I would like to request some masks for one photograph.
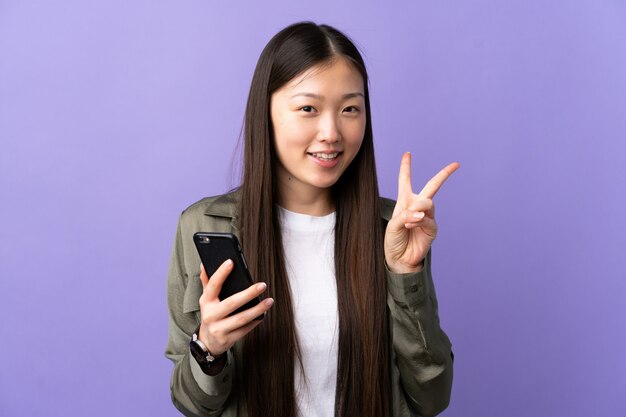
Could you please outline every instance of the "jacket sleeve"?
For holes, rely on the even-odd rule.
[[[178,225],[167,278],[167,300],[169,316],[169,323],[168,340],[165,354],[174,364],[170,385],[172,402],[178,410],[186,416],[217,416],[221,415],[232,388],[233,372],[233,355],[229,350],[227,365],[217,376],[211,376],[200,373],[192,367],[194,359],[190,356],[189,345],[191,337],[198,324],[199,320],[196,316],[197,309],[184,308],[191,303],[185,293],[192,293],[196,303],[199,296],[196,291],[188,291],[188,276],[184,258],[185,248],[182,230],[183,217],[181,214]],[[191,236],[184,238],[192,244]]]
[[[447,407],[450,399],[453,370],[453,356],[450,340],[440,327],[438,313],[438,306],[430,269],[431,259],[430,249],[425,259],[422,271],[415,273],[397,274],[387,270],[388,297],[387,301],[391,316],[392,342],[404,395],[407,403],[413,411],[424,417],[437,415]]]

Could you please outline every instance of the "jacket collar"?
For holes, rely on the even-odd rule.
[[[210,216],[216,216],[228,218],[231,218],[231,223],[236,230],[239,230],[240,221],[237,207],[241,197],[241,189],[240,187],[217,197],[209,204],[205,210],[204,214]],[[395,201],[385,198],[380,198],[381,208],[381,216],[385,221],[389,221],[392,215],[395,205]]]
[[[241,188],[236,188],[236,189],[217,197],[211,202],[208,205],[204,212],[205,215],[210,216],[215,216],[219,217],[230,218],[232,227],[236,230],[239,230],[240,222],[239,215],[237,207],[241,197]]]

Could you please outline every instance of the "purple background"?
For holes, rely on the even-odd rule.
[[[395,198],[400,153],[412,150],[414,188],[418,189],[445,164],[458,159],[463,165],[436,197],[440,232],[432,254],[442,325],[452,339],[456,356],[453,398],[445,417],[520,416],[626,416],[626,266],[626,191],[626,4],[622,1],[486,1],[316,2],[298,5],[293,2],[133,1],[0,1],[0,416],[176,416],[168,394],[171,364],[164,356],[167,331],[165,279],[178,213],[199,198],[224,191],[238,183],[236,143],[241,128],[247,91],[256,60],[269,38],[286,25],[303,19],[335,25],[360,44],[369,68],[379,177],[383,194]]]

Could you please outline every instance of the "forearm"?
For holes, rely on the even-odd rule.
[[[212,376],[202,374],[198,374],[193,371],[194,358],[187,352],[184,356],[180,357],[175,363],[171,381],[171,392],[172,402],[180,412],[187,416],[218,416],[222,414],[231,391],[232,377],[232,365],[226,365],[219,374]]]
[[[407,402],[423,417],[434,416],[438,414],[448,406],[450,399],[453,371],[453,365],[451,345],[447,337],[437,324],[434,328],[428,329],[427,320],[414,319],[417,323],[407,317],[402,318],[396,317],[393,321],[393,332],[394,336],[393,345],[396,357],[396,364],[398,368]],[[395,315],[405,315],[405,312],[396,310]],[[415,317],[415,312],[407,314]],[[413,328],[410,323],[415,323]]]
[[[211,376],[203,374],[196,377],[192,371],[191,361],[195,361],[188,350],[192,335],[198,324],[196,314],[200,308],[197,302],[202,290],[198,277],[189,274],[184,262],[183,239],[180,221],[178,227],[167,278],[167,299],[169,318],[168,340],[165,352],[166,357],[174,363],[174,367],[170,383],[172,402],[185,416],[219,416],[223,411],[232,388],[233,359],[229,357],[229,362],[225,368],[215,376]],[[190,276],[194,277],[189,280],[186,278]]]
[[[394,353],[404,392],[407,403],[423,416],[435,416],[449,405],[452,380],[452,356],[450,340],[440,327],[437,311],[437,303],[430,273],[430,251],[425,259],[423,271],[407,274],[396,274],[388,270],[387,275],[389,291],[388,302],[390,310]]]

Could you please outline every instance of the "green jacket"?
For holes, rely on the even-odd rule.
[[[167,280],[167,298],[169,314],[169,326],[168,341],[165,354],[175,364],[171,380],[171,397],[176,408],[187,416],[208,416],[241,417],[246,415],[240,396],[232,388],[234,379],[238,374],[236,365],[241,359],[240,345],[236,344],[228,353],[228,363],[219,375],[213,376],[202,374],[189,352],[189,341],[200,320],[199,299],[203,290],[200,278],[200,260],[191,237],[197,231],[230,232],[240,237],[236,206],[239,194],[235,192],[203,199],[184,210],[179,219]],[[431,254],[429,250],[422,272],[407,274],[395,274],[387,269],[386,275],[388,290],[387,303],[390,313],[390,387],[393,417],[434,416],[447,407],[451,394],[453,357],[450,341],[439,325],[436,296],[430,270]],[[381,199],[383,217],[388,222],[395,206],[394,200]]]

